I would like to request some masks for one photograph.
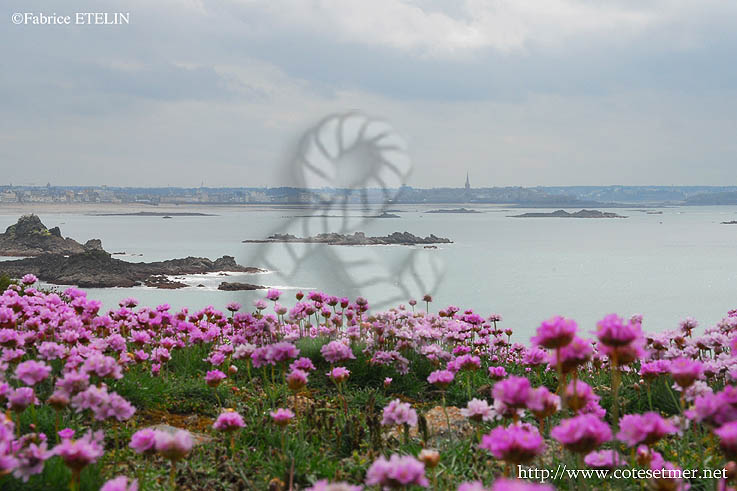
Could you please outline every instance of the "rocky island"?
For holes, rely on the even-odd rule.
[[[179,288],[187,286],[183,283],[169,280],[169,276],[229,271],[233,272],[254,273],[265,272],[260,268],[240,266],[232,256],[224,256],[214,261],[207,258],[192,257],[145,263],[133,263],[114,258],[103,249],[100,239],[93,239],[82,245],[71,239],[63,239],[57,228],[48,230],[35,215],[23,217],[6,231],[0,244],[0,255],[8,255],[15,251],[17,255],[34,256],[16,260],[0,261],[0,274],[17,277],[30,273],[51,284],[74,285],[84,288],[129,287],[144,285],[163,288]]]
[[[322,233],[312,237],[299,237],[289,234],[275,234],[270,236],[265,239],[247,240],[242,241],[246,243],[315,243],[331,245],[421,245],[445,243],[453,243],[450,239],[438,237],[433,234],[426,237],[422,237],[416,236],[408,232],[395,232],[386,236],[367,236],[362,232],[355,232],[354,234]]]
[[[588,210],[584,209],[573,213],[566,212],[565,210],[558,210],[554,212],[547,213],[541,212],[535,212],[509,216],[513,218],[627,218],[626,216],[622,216],[615,213],[607,212],[602,212],[598,210]]]
[[[17,223],[8,227],[4,233],[0,235],[0,256],[10,256],[23,257],[36,256],[47,253],[60,254],[75,254],[82,253],[88,250],[102,250],[101,241],[93,239],[83,245],[73,239],[62,237],[59,227],[47,228],[36,215],[25,215],[20,218]]]
[[[425,213],[438,214],[472,214],[481,213],[481,211],[476,210],[472,209],[468,209],[464,207],[460,208],[446,209],[437,209],[428,211]]]

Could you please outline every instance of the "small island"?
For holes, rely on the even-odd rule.
[[[225,291],[250,291],[255,290],[266,289],[265,286],[246,283],[238,282],[221,282],[218,287],[218,290]]]
[[[220,272],[264,273],[261,268],[240,266],[232,256],[223,256],[213,261],[207,258],[191,257],[161,261],[133,263],[114,258],[104,250],[100,239],[92,239],[82,245],[72,239],[62,237],[58,227],[48,230],[36,215],[20,217],[16,224],[8,227],[5,234],[0,235],[0,255],[30,256],[22,259],[0,261],[0,273],[17,278],[29,273],[36,275],[40,280],[56,285],[75,285],[82,288],[129,287],[144,285],[157,288],[172,289],[187,287],[185,283],[169,280],[171,276]]]
[[[127,216],[150,217],[160,217],[164,218],[181,217],[194,217],[217,216],[213,214],[196,212],[156,212],[140,211],[142,212],[118,213],[93,213],[89,216]]]
[[[446,209],[439,209],[427,211],[426,213],[437,214],[472,214],[483,213],[480,211],[472,209],[468,209],[464,207],[460,208]]]
[[[448,243],[453,243],[450,239],[438,237],[433,234],[426,237],[422,237],[416,236],[408,232],[395,232],[386,236],[367,236],[362,232],[355,232],[354,234],[322,233],[312,237],[299,237],[289,234],[274,234],[264,239],[243,240],[244,243],[314,243],[332,245],[422,245]]]
[[[525,214],[508,216],[512,218],[627,218],[626,216],[622,216],[611,212],[604,212],[597,210],[588,210],[584,209],[577,212],[571,213],[561,210],[547,213],[541,212],[523,213]]]
[[[734,221],[729,221],[721,222],[721,224],[733,225],[737,225],[737,221],[736,221],[732,220]]]

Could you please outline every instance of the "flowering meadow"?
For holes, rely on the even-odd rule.
[[[665,332],[643,331],[643,316],[605,315],[596,326],[578,326],[574,320],[557,316],[542,322],[527,345],[512,341],[513,333],[496,313],[486,316],[451,306],[436,311],[430,296],[383,312],[373,312],[365,298],[350,300],[314,291],[289,297],[274,289],[250,307],[229,303],[224,310],[174,311],[167,305],[143,307],[134,299],[123,299],[119,309],[103,312],[100,303],[74,287],[58,293],[35,289],[36,278],[29,274],[0,295],[0,401],[7,409],[0,417],[0,489],[82,489],[86,490],[187,489],[357,490],[404,489],[480,490],[621,489],[732,489],[737,475],[737,359],[731,355],[737,345],[737,312],[732,311],[717,325],[703,329],[691,318]],[[560,476],[543,483],[517,479],[518,467],[548,469],[727,469],[723,477],[620,479]]]

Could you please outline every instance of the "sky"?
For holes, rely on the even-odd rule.
[[[64,1],[4,0],[0,5],[0,184],[158,186],[277,186],[294,184],[305,160],[304,138],[317,134],[334,167],[351,147],[330,151],[331,139],[348,138],[329,125],[349,114],[364,125],[382,124],[382,137],[372,140],[368,131],[357,138],[392,164],[387,149],[402,153],[401,182],[417,187],[462,186],[468,171],[472,186],[622,185],[736,185],[737,153],[737,3],[718,0],[189,0]],[[13,13],[75,16],[77,12],[130,13],[128,25],[55,25],[13,24]],[[310,184],[334,185],[334,175],[319,174]]]

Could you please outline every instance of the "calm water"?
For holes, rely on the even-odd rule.
[[[113,307],[121,297],[133,296],[150,305],[168,303],[175,307],[200,308],[210,304],[222,309],[229,300],[249,305],[264,292],[220,292],[215,287],[223,279],[256,283],[286,289],[291,304],[296,289],[318,289],[338,295],[365,295],[374,307],[386,307],[433,291],[435,310],[452,304],[486,313],[499,312],[504,318],[503,326],[515,328],[517,340],[526,340],[542,319],[557,314],[574,317],[585,330],[593,330],[596,321],[607,313],[644,314],[646,330],[673,329],[684,316],[695,316],[704,327],[715,324],[729,309],[737,307],[737,226],[720,225],[721,221],[737,220],[737,207],[701,207],[663,208],[663,215],[651,215],[627,209],[608,210],[627,215],[629,219],[514,219],[506,216],[527,211],[491,207],[479,214],[426,214],[429,207],[403,206],[400,219],[374,219],[347,226],[342,218],[298,218],[302,211],[264,207],[203,209],[219,216],[164,219],[157,217],[91,216],[81,213],[38,213],[47,227],[60,226],[63,234],[81,241],[99,237],[107,251],[128,253],[118,258],[130,261],[151,261],[191,255],[214,258],[225,254],[235,256],[240,264],[269,268],[268,274],[186,278],[192,287],[174,291],[145,288],[89,290],[89,295]],[[349,247],[303,244],[242,244],[243,239],[264,237],[275,231],[300,235],[358,229],[374,236],[403,230],[422,236],[433,233],[455,241],[434,249],[396,246]],[[17,220],[19,214],[0,209],[0,225],[3,229]]]

